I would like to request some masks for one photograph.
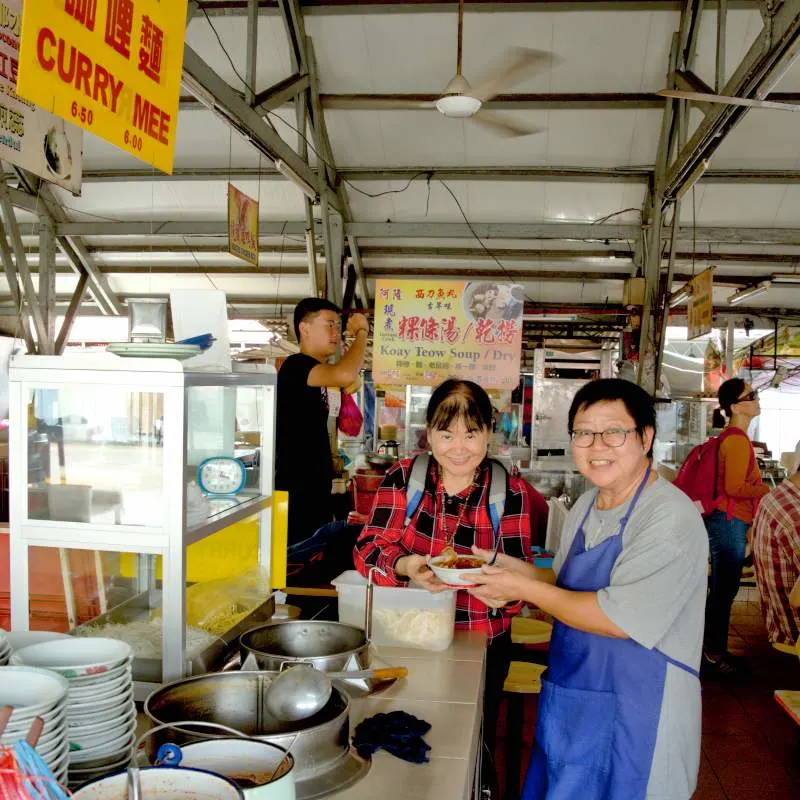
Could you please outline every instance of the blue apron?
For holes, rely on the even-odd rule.
[[[653,758],[668,662],[698,676],[698,672],[654,649],[650,650],[633,641],[584,632],[556,621],[553,628],[548,669],[543,675],[533,751],[523,791],[522,800],[634,800],[645,797]],[[586,550],[584,526],[596,499],[591,502],[557,578],[557,586],[574,591],[596,591],[608,587],[615,562],[621,553],[624,529],[650,476],[649,468],[621,521],[618,533],[590,550]]]

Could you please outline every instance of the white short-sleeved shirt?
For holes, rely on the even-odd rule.
[[[622,550],[612,570],[609,586],[597,592],[599,605],[605,614],[632,639],[649,649],[655,648],[673,659],[699,671],[702,647],[707,579],[708,539],[702,518],[688,497],[670,483],[659,477],[644,489],[623,533]],[[646,797],[661,800],[687,800],[695,790],[700,758],[701,706],[699,681],[681,668],[668,663],[654,756]],[[591,490],[580,497],[568,515],[553,566],[558,576],[587,509],[592,503],[592,509],[583,527],[588,550],[619,532],[620,521],[630,503],[600,512],[594,503],[597,491]]]

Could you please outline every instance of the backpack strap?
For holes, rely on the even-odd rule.
[[[488,504],[489,515],[495,537],[497,537],[500,529],[500,521],[504,513],[507,489],[507,473],[502,464],[495,460],[490,460],[489,464],[490,468],[490,478]]]
[[[415,457],[412,463],[408,481],[406,487],[406,514],[404,528],[409,525],[420,504],[424,492],[426,479],[430,458],[429,453],[424,453]]]
[[[488,500],[488,511],[494,535],[498,535],[501,519],[504,514],[507,489],[507,473],[503,465],[494,460],[489,460],[490,476]],[[406,513],[404,527],[408,527],[419,506],[424,492],[430,456],[427,452],[415,457],[412,463],[406,490]]]

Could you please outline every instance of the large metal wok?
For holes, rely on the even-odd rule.
[[[192,730],[191,721],[211,722],[237,729],[241,732],[290,750],[295,760],[297,797],[306,800],[343,788],[362,777],[370,765],[353,755],[349,747],[349,699],[345,693],[334,687],[331,698],[323,709],[310,718],[293,722],[278,720],[268,712],[264,701],[266,689],[276,672],[228,672],[195,676],[164,685],[149,695],[144,704],[145,713],[153,725],[168,725],[165,729],[155,731],[146,741],[147,754],[152,764],[159,747],[168,741],[178,744],[230,736],[226,732],[210,733],[208,728],[197,726]]]
[[[323,671],[331,672],[349,669],[367,669],[370,665],[369,645],[364,631],[357,627],[336,622],[322,621],[301,621],[297,620],[260,626],[244,633],[240,638],[241,657],[243,664],[250,653],[254,655],[259,669],[278,670],[288,662],[306,662]],[[351,662],[351,658],[355,659],[356,667]]]

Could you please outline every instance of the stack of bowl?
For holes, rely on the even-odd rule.
[[[68,682],[66,718],[69,747],[69,781],[71,785],[78,785],[127,766],[131,759],[137,720],[133,694],[132,671],[132,650],[128,644],[111,638],[69,638],[29,646],[15,652],[13,658],[25,664],[47,667],[61,674]]]
[[[11,645],[6,638],[4,631],[0,628],[0,666],[4,666],[8,663],[11,652]]]
[[[69,754],[69,744],[67,740],[66,712],[68,681],[57,673],[39,668],[23,666],[0,666],[0,706],[12,705],[14,710],[0,740],[0,745],[9,746],[26,737],[35,717],[43,718],[44,727],[35,748],[60,784],[66,783]]]

